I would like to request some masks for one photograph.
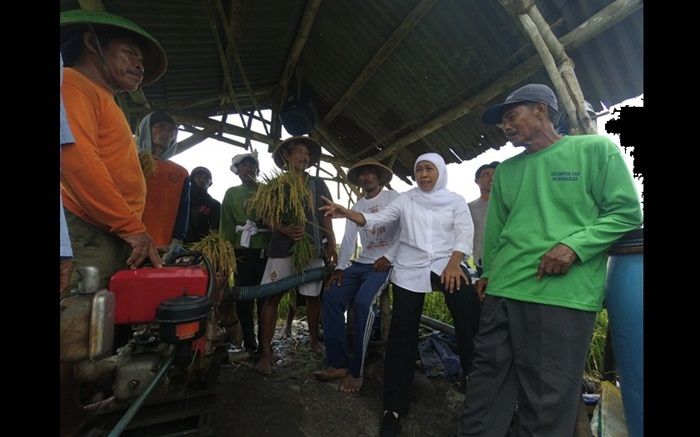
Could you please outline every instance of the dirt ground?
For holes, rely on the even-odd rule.
[[[253,370],[255,356],[221,366],[217,385],[218,405],[213,417],[213,429],[218,437],[244,437],[265,436],[310,437],[377,436],[382,412],[382,388],[383,366],[379,344],[370,344],[365,370],[363,387],[359,393],[349,394],[339,391],[337,382],[318,382],[311,373],[324,367],[324,357],[314,353],[309,349],[305,322],[294,321],[293,337],[279,339],[279,331],[272,345],[278,358],[272,375],[262,376]],[[440,378],[429,379],[418,370],[415,375],[410,411],[402,421],[401,436],[453,436],[456,431],[456,424],[464,397],[458,392],[455,384]],[[230,355],[234,360],[242,354],[233,352]]]

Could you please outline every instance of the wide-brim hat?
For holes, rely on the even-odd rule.
[[[143,48],[142,46],[144,74],[141,86],[146,86],[156,81],[163,75],[167,68],[167,59],[165,51],[158,41],[151,35],[133,22],[127,19],[116,15],[101,11],[76,9],[60,13],[61,39],[63,43],[66,34],[76,27],[83,25],[108,26],[130,31],[143,43]]]
[[[310,166],[320,163],[321,153],[321,145],[315,140],[309,137],[303,136],[295,136],[282,141],[276,147],[273,152],[273,159],[276,165],[281,169],[285,169],[285,162],[281,152],[292,144],[301,143],[307,146],[309,151],[310,159],[309,167]]]
[[[359,179],[359,174],[362,167],[373,167],[377,169],[379,176],[379,185],[386,186],[393,177],[393,172],[389,168],[373,158],[367,158],[358,162],[351,167],[347,173],[347,177],[350,182],[356,186],[360,186]]]

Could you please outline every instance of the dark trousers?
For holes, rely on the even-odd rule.
[[[381,292],[387,284],[390,271],[382,272],[374,271],[374,265],[355,262],[344,271],[341,285],[333,284],[323,293],[323,316],[327,364],[331,367],[338,368],[348,368],[350,374],[354,377],[362,376],[363,367],[366,351],[375,317],[375,304]],[[354,309],[353,319],[354,329],[352,358],[348,358],[347,333],[344,315],[351,303]]]
[[[264,255],[264,249],[254,249],[238,248],[235,250],[237,261],[237,271],[235,277],[235,284],[238,286],[248,286],[259,285],[261,282],[267,259]],[[257,303],[258,320],[265,298],[253,300],[242,300],[237,302],[236,307],[241,326],[243,333],[243,341],[245,349],[257,349],[257,343],[254,328],[254,319],[253,310],[256,303]]]
[[[408,411],[410,394],[414,375],[417,350],[420,318],[426,294],[407,290],[393,284],[393,302],[391,323],[388,337],[384,371],[384,390],[383,397],[384,409],[397,412],[402,415]],[[448,308],[454,320],[456,338],[463,374],[467,374],[471,365],[473,349],[473,338],[478,329],[480,310],[480,303],[476,292],[472,284],[462,284],[460,289],[451,293],[445,292],[438,275],[431,273],[432,289],[442,291]],[[463,268],[468,278],[469,273]]]
[[[520,301],[487,295],[483,305],[479,331],[474,341],[475,346],[473,367],[466,389],[465,410],[460,419],[458,436],[501,437],[505,435],[513,417],[516,400],[518,404],[516,436],[531,436],[554,437],[573,435],[586,357],[595,319],[597,313],[547,305]]]

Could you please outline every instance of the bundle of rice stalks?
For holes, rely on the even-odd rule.
[[[153,155],[150,151],[141,151],[138,155],[141,167],[145,178],[155,175],[157,170],[156,163],[155,159]]]
[[[310,209],[313,202],[311,192],[304,178],[300,178],[292,171],[285,172],[273,171],[271,175],[263,175],[257,191],[248,201],[247,205],[248,213],[256,217],[274,228],[278,228],[281,224],[304,226],[306,222],[306,211]],[[305,234],[302,239],[294,244],[292,255],[295,267],[299,272],[315,255],[315,249],[309,236]]]
[[[210,231],[208,235],[198,242],[192,244],[188,249],[201,252],[211,263],[216,275],[221,278],[225,278],[229,287],[234,285],[234,276],[237,270],[237,266],[234,249],[231,243],[220,236],[219,232],[214,231]]]
[[[257,191],[248,201],[248,212],[276,228],[283,223],[288,224],[304,225],[306,221],[306,210],[313,202],[310,191],[304,180],[294,175],[292,171],[287,172],[273,171],[270,176],[263,175]]]

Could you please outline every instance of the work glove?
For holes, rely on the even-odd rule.
[[[172,262],[172,258],[183,251],[183,246],[182,248],[183,241],[178,239],[173,238],[166,252],[162,257],[164,263],[169,264]]]

